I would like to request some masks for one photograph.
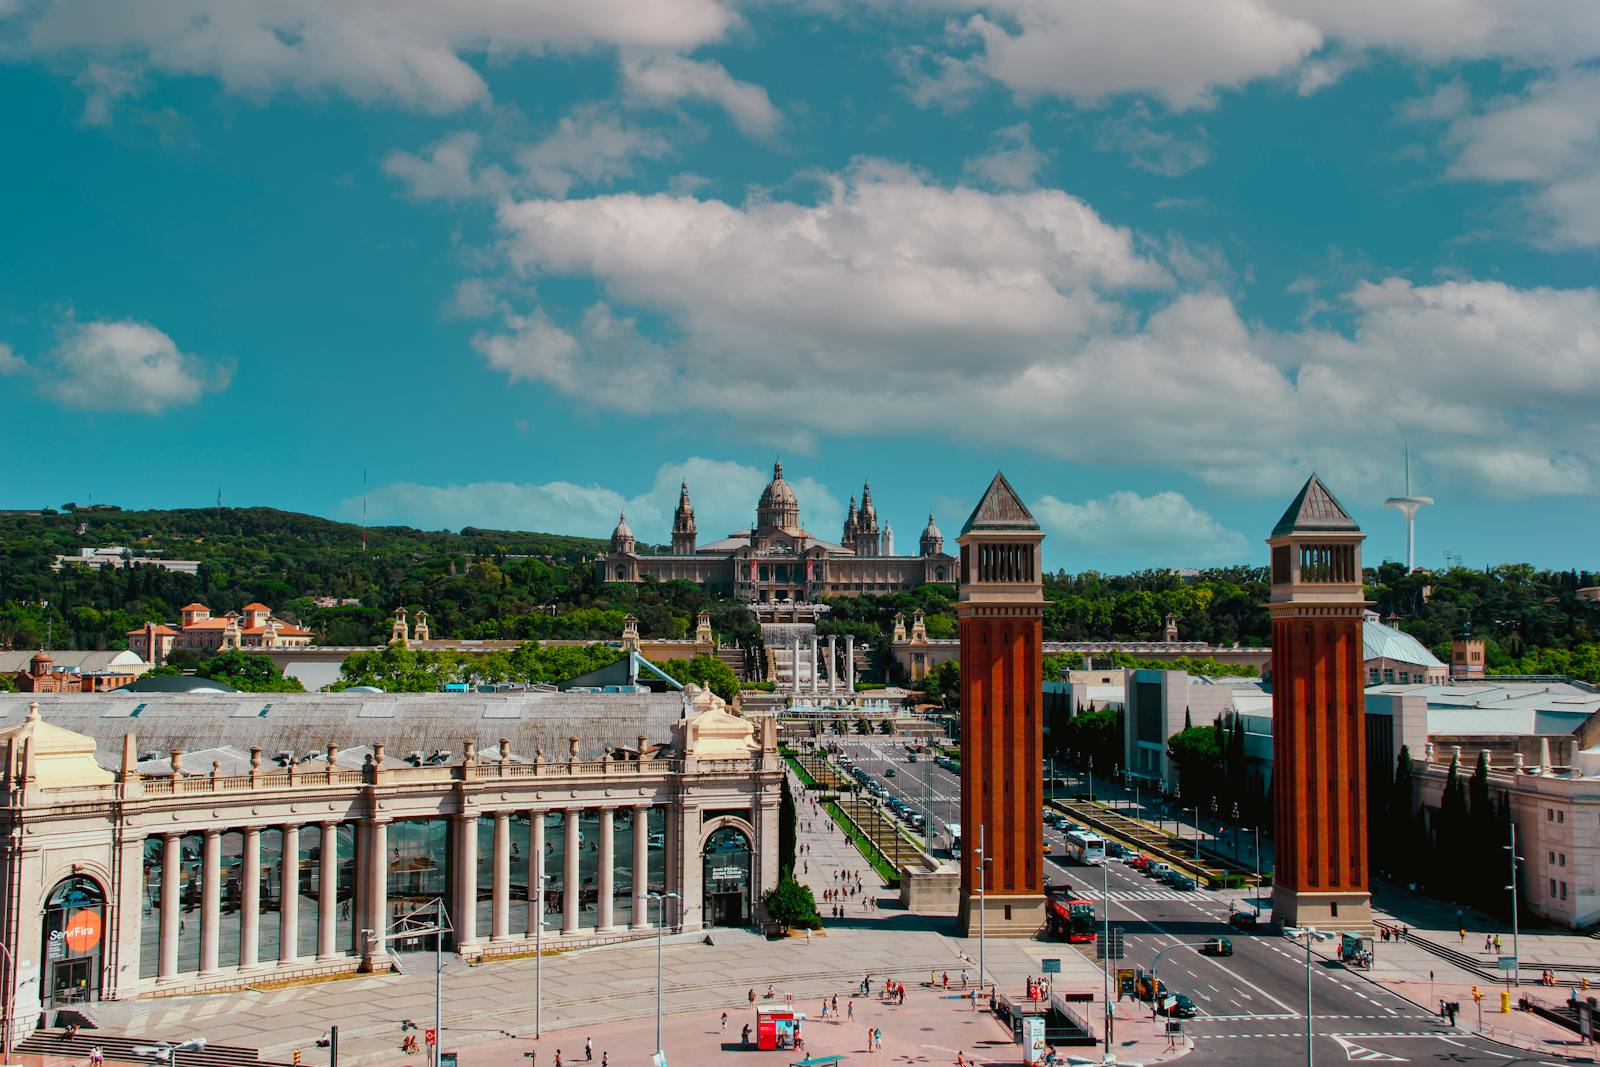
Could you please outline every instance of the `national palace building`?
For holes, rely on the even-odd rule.
[[[784,480],[782,463],[775,463],[773,477],[759,498],[754,526],[703,545],[698,543],[694,513],[686,483],[681,489],[668,554],[640,554],[635,536],[623,515],[613,533],[609,551],[596,562],[596,578],[602,582],[690,581],[710,591],[753,603],[784,601],[815,603],[826,597],[893,592],[927,584],[956,585],[956,559],[944,551],[943,537],[931,514],[921,534],[916,555],[895,555],[892,528],[880,525],[869,485],[864,486],[859,506],[853,495],[839,543],[819,539],[801,526],[799,501],[792,487]]]
[[[429,939],[397,933],[405,918],[442,899],[450,922],[443,947],[469,959],[527,953],[539,936],[547,948],[573,947],[712,925],[748,925],[761,921],[760,895],[778,880],[781,772],[774,719],[738,716],[709,692],[689,684],[680,692],[509,692],[458,694],[96,693],[0,695],[0,938],[13,959],[0,990],[14,1042],[55,1009],[389,968],[389,953],[431,947]],[[677,893],[663,915],[649,894]]]

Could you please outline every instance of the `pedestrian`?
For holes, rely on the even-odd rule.
[[[962,988],[966,988],[968,984],[969,976],[967,971],[964,968],[961,974],[961,980]]]
[[[832,995],[832,1011],[835,1016],[837,1016],[838,1002],[837,994]]]
[[[937,975],[936,970],[930,968],[930,975],[929,986],[933,987],[937,985]]]
[[[725,1010],[721,1015],[720,1033],[725,1035],[728,1021],[728,1014]]]
[[[741,1040],[742,1047],[749,1047],[750,1026],[747,1022],[743,1027],[742,1031]]]
[[[1491,947],[1491,938],[1487,935],[1485,936],[1484,951],[1486,952],[1490,951]]]
[[[603,1052],[602,1056],[601,1067],[609,1067],[609,1056],[608,1052]]]
[[[593,1057],[592,1053],[593,1051],[592,1038],[586,1038],[585,1047],[585,1057],[586,1061],[592,1061]]]
[[[1494,951],[1498,954],[1501,950],[1502,946],[1502,942],[1499,935],[1495,935],[1493,939],[1493,945]]]
[[[949,977],[948,972],[944,972],[942,976],[942,984],[943,990],[948,991],[949,985]]]
[[[554,1067],[563,1067],[563,1059],[561,1050],[558,1048],[555,1053]]]
[[[756,997],[753,987],[748,990],[747,996],[750,1003],[754,1004]]]
[[[101,1067],[104,1061],[102,1051],[97,1045],[91,1048],[89,1061],[92,1067]]]
[[[958,1067],[967,1067],[966,1061],[964,1056],[964,1052],[958,1052],[958,1057],[956,1063]]]
[[[847,1018],[853,1021],[853,1000],[848,1002],[847,1003]]]

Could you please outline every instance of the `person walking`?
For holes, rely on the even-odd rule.
[[[854,1017],[853,1012],[853,1000],[848,1002],[847,1003],[847,1018],[853,1021]]]
[[[725,1010],[721,1015],[720,1030],[721,1034],[725,1035],[728,1021],[728,1014]]]
[[[586,1062],[593,1060],[593,1049],[592,1038],[586,1038],[585,1045],[585,1058]]]
[[[563,1067],[563,1058],[561,1050],[558,1048],[555,1053],[554,1067]]]

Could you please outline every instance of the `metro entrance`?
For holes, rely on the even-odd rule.
[[[743,830],[725,827],[714,832],[707,841],[704,852],[704,894],[706,919],[713,926],[747,926],[750,922],[751,845]]]

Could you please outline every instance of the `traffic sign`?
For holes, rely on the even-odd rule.
[[[1061,962],[1060,958],[1046,958],[1041,961],[1043,974],[1056,974],[1061,973]]]
[[[1514,972],[1518,970],[1518,960],[1516,956],[1500,956],[1498,959],[1498,970],[1509,972]]]
[[[424,1039],[426,1044],[433,1045],[437,1043],[437,1032],[434,1028],[429,1028],[424,1031]]]

